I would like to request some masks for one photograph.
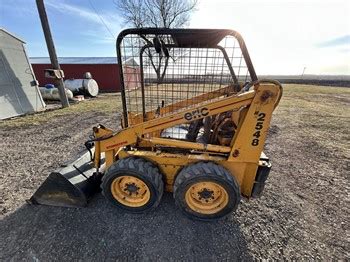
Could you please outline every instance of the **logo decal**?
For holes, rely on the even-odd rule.
[[[204,107],[200,109],[197,109],[191,112],[187,112],[184,116],[184,118],[188,121],[194,120],[195,119],[204,117],[208,115],[209,113],[209,109],[205,107]]]

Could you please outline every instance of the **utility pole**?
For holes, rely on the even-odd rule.
[[[62,108],[69,107],[69,103],[65,91],[63,79],[63,72],[60,67],[56,53],[55,48],[52,37],[46,12],[44,4],[44,0],[36,0],[37,7],[41,22],[46,42],[51,62],[51,64],[55,72],[57,70],[58,74],[54,74],[56,75],[55,79],[59,93],[60,99],[62,104]]]
[[[301,75],[301,78],[303,78],[306,68],[307,67],[304,67]]]

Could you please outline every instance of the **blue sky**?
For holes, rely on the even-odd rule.
[[[114,38],[108,31],[100,19],[94,12],[88,0],[75,0],[65,1],[45,0],[46,7],[52,33],[55,42],[56,50],[59,56],[115,56]],[[35,0],[0,0],[0,26],[17,35],[25,40],[27,44],[27,49],[30,56],[48,56],[43,33],[37,11]],[[113,33],[115,37],[120,30],[122,24],[115,7],[112,1],[103,1],[91,0],[95,7],[99,12],[107,25]]]
[[[253,0],[200,0],[197,10],[192,17],[190,26],[196,28],[228,28],[238,30],[245,39],[257,72],[261,74],[300,74],[305,66],[308,74],[350,74],[350,0],[269,0],[265,1]],[[115,38],[120,30],[125,27],[112,0],[90,0],[101,17],[96,15],[88,0],[45,0],[47,11],[58,56],[115,56]],[[34,0],[0,0],[0,26],[13,33],[26,41],[29,56],[48,56],[40,22]],[[108,28],[102,23],[101,18]]]

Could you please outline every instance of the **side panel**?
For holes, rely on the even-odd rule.
[[[237,181],[240,186],[242,192],[245,197],[250,197],[250,193],[246,194],[243,193],[244,189],[244,175],[250,172],[254,172],[254,179],[255,179],[257,164],[238,163],[234,163],[227,161],[225,157],[215,156],[210,156],[206,154],[197,155],[189,154],[185,155],[179,154],[163,153],[159,153],[147,151],[127,151],[121,150],[118,154],[118,158],[120,159],[131,156],[135,156],[144,158],[156,164],[159,168],[161,172],[164,176],[164,180],[166,188],[166,191],[171,192],[173,191],[173,186],[176,176],[181,170],[184,167],[190,164],[200,161],[212,161],[217,163],[223,166],[230,171]]]
[[[188,154],[187,155],[166,153],[160,153],[145,151],[125,151],[121,150],[118,155],[119,158],[124,158],[130,156],[136,156],[145,158],[152,162],[157,164],[162,174],[164,174],[164,180],[166,187],[166,191],[171,192],[173,191],[173,184],[177,174],[183,167],[195,162],[202,161],[212,161],[216,162],[221,163],[226,159],[221,157],[205,155],[205,154],[200,155],[196,155]]]

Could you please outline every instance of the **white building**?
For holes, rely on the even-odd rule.
[[[43,110],[45,108],[45,104],[38,89],[37,82],[24,47],[25,42],[12,34],[1,28],[0,29],[0,119],[3,119],[25,114]]]

